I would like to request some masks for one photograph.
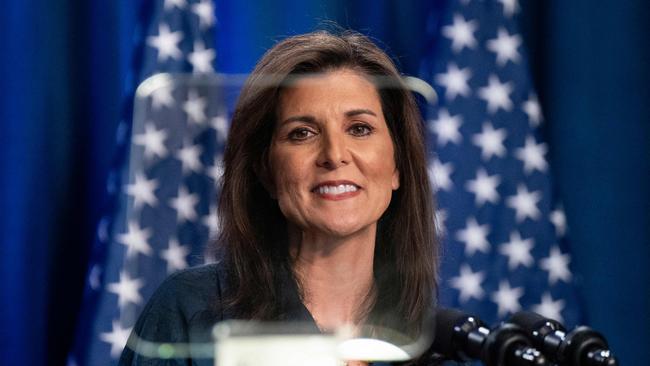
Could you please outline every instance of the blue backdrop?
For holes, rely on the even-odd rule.
[[[119,121],[121,97],[131,59],[131,41],[141,1],[86,2],[33,0],[4,2],[0,14],[0,250],[0,358],[11,364],[63,364],[71,343],[82,290],[88,253],[105,195],[104,186],[114,148],[115,129]],[[646,364],[649,356],[650,300],[650,125],[649,57],[650,31],[647,24],[649,5],[640,0],[595,5],[589,1],[523,1],[523,24],[536,82],[546,115],[551,162],[566,209],[576,274],[580,278],[589,324],[605,333],[625,364]],[[417,75],[426,11],[437,2],[414,1],[407,6],[398,1],[221,1],[217,1],[218,30],[217,57],[220,72],[249,72],[263,51],[283,36],[308,31],[328,19],[375,36],[397,58],[404,72]]]

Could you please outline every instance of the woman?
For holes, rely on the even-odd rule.
[[[223,186],[220,201],[221,235],[216,243],[220,263],[182,272],[171,277],[156,293],[135,326],[134,331],[140,338],[156,342],[193,342],[209,340],[209,330],[214,323],[227,319],[294,320],[312,321],[320,330],[329,330],[347,324],[369,324],[407,332],[417,329],[433,303],[436,284],[436,245],[433,222],[433,213],[419,111],[411,94],[404,86],[394,65],[386,55],[365,37],[356,33],[331,34],[323,31],[289,38],[276,45],[264,55],[242,89],[233,118],[224,158]],[[144,360],[127,347],[121,359],[122,364],[140,363]]]

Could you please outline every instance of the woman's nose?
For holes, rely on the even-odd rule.
[[[350,156],[346,142],[345,135],[336,133],[325,132],[321,141],[320,154],[317,161],[317,166],[329,169],[335,169],[341,166],[347,165],[350,161]]]

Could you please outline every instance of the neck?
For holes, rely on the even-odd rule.
[[[372,294],[374,281],[373,270],[375,239],[375,231],[374,227],[370,230],[347,237],[337,238],[315,235],[303,232],[298,235],[294,235],[294,240],[290,240],[292,252],[294,270],[300,283],[303,294],[305,305],[320,328],[332,329],[347,324],[356,324],[362,321],[363,316],[367,310],[367,303]]]

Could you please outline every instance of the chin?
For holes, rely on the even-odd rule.
[[[340,222],[330,222],[327,224],[320,227],[319,230],[320,231],[335,238],[342,238],[352,236],[363,232],[367,230],[371,230],[376,228],[376,222],[368,224],[364,223],[361,223],[354,221],[335,220]]]

